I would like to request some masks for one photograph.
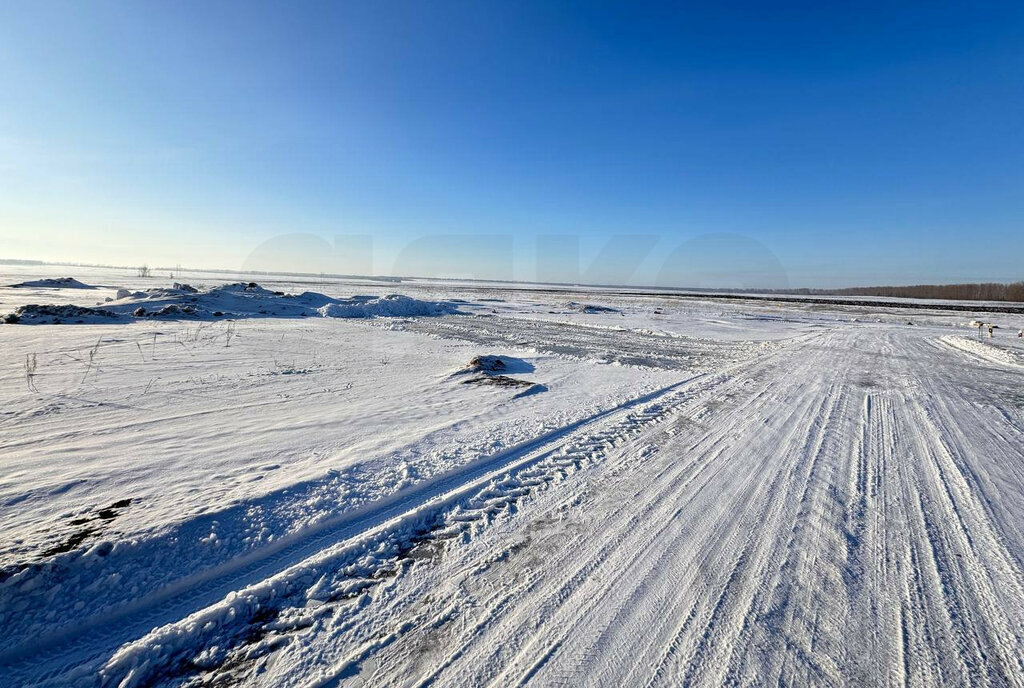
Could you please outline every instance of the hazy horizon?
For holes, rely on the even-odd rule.
[[[824,296],[833,293],[863,291],[860,296],[868,297],[883,295],[868,293],[868,290],[965,287],[979,287],[991,285],[1016,289],[1024,280],[1000,282],[913,283],[901,284],[852,284],[829,287],[765,287],[751,286],[745,287],[610,283],[578,281],[574,282],[530,280],[512,278],[505,280],[470,277],[407,274],[397,275],[370,273],[348,273],[202,267],[187,265],[165,265],[144,263],[133,265],[104,262],[50,261],[35,259],[11,259],[0,257],[0,265],[26,268],[39,267],[64,267],[107,270],[124,270],[136,274],[140,268],[146,269],[152,279],[185,279],[191,273],[202,273],[214,275],[307,277],[317,279],[365,279],[373,281],[402,280],[502,283],[573,288],[580,287],[665,290],[670,291],[707,291],[767,293],[809,292]],[[932,295],[894,294],[903,297],[948,300],[964,300],[1015,301],[1020,299],[975,296],[954,297],[937,294]],[[49,276],[39,275],[43,280]],[[61,277],[72,277],[70,273]]]

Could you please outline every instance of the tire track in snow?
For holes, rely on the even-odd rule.
[[[114,625],[112,617],[90,623],[89,627],[100,632],[80,635],[81,629],[68,629],[48,646],[20,646],[3,658],[12,675],[31,677],[32,682],[54,681],[78,672],[79,667],[92,665],[130,637],[140,635],[163,619],[181,619],[197,607],[195,603],[243,587],[247,581],[266,579],[317,552],[330,548],[332,543],[359,539],[360,534],[400,526],[404,521],[429,518],[420,512],[445,512],[471,498],[472,493],[479,491],[469,511],[453,514],[447,532],[439,532],[438,537],[450,537],[526,493],[530,486],[542,485],[585,460],[597,457],[637,427],[659,420],[672,407],[653,404],[656,399],[668,397],[703,377],[699,376],[659,390],[467,466],[454,473],[417,485],[354,515],[349,514],[331,526],[243,567],[236,567],[206,580],[181,581],[160,598],[137,601],[138,607],[115,616],[125,623]],[[521,471],[526,486],[509,491],[485,487],[509,472]],[[538,470],[530,467],[546,461],[551,465]]]
[[[500,632],[490,624],[501,625],[502,621],[495,612],[505,609],[509,598],[514,595],[530,594],[536,597],[554,600],[561,603],[584,582],[593,577],[606,562],[610,561],[615,552],[625,547],[622,542],[606,543],[600,556],[592,558],[581,568],[570,568],[566,577],[553,582],[530,578],[517,590],[504,592],[499,598],[488,600],[484,606],[489,611],[484,621],[474,624],[473,628],[478,629],[487,626],[490,633]],[[421,679],[417,685],[431,685],[441,671],[456,659],[468,656],[476,663],[487,664],[493,657],[482,658],[472,655],[472,646],[476,633],[471,633],[468,642],[461,645],[444,660],[439,663],[438,669]],[[697,385],[693,392],[672,410],[674,415],[687,417],[687,409],[700,401],[702,397],[717,390],[724,380],[716,378],[703,385]],[[644,532],[644,527],[650,524],[658,524],[658,531],[671,526],[673,519],[671,515],[667,518],[655,519],[645,518],[645,513],[635,513],[627,529],[631,532]],[[696,475],[703,467],[690,464],[664,468],[662,474],[672,472],[676,474],[691,471]],[[644,494],[653,494],[647,489],[633,493],[634,499]],[[345,660],[341,666],[349,667],[350,661]],[[665,497],[659,496],[659,503]],[[612,587],[610,582],[606,587]]]
[[[569,602],[571,596],[579,590],[581,584],[600,573],[602,569],[622,570],[621,563],[612,564],[617,554],[624,551],[630,553],[630,564],[635,564],[642,549],[635,541],[649,541],[671,526],[683,507],[677,507],[670,513],[660,514],[658,518],[652,518],[650,512],[660,508],[669,497],[664,492],[644,489],[634,492],[626,502],[635,505],[646,496],[656,495],[656,501],[635,510],[624,528],[630,535],[629,539],[606,542],[597,554],[587,559],[583,565],[576,568],[569,566],[564,578],[548,581],[535,580],[527,591],[560,607]],[[696,479],[710,462],[694,462],[674,467],[671,473],[667,468],[655,479],[661,482],[668,474],[670,480],[676,480],[681,474],[690,473],[690,480]],[[613,578],[613,574],[605,574],[607,581],[603,586],[605,592],[613,587],[623,574]],[[553,613],[549,607],[544,613],[548,615]],[[600,595],[593,595],[593,599],[600,600]]]
[[[639,552],[640,548],[623,541],[603,543],[602,551],[596,556],[592,557],[581,567],[566,567],[569,571],[553,582],[530,579],[523,589],[517,590],[518,594],[530,594],[536,598],[549,600],[559,606],[567,602],[570,596],[585,582],[601,574],[603,569],[620,570],[621,566],[608,564],[619,551]],[[650,513],[646,509],[637,509],[626,527],[631,539],[649,537],[649,531],[653,524],[658,532],[672,526],[681,509],[677,506],[674,514],[663,514],[657,518],[650,518]],[[460,646],[446,659],[439,664],[446,667],[454,657],[470,657],[469,661],[476,664],[487,665],[494,661],[494,656],[480,656],[472,653],[473,638],[467,644]],[[669,473],[675,481],[679,474],[689,472],[691,480],[696,478],[708,462],[704,465],[678,464],[663,467],[661,477]],[[642,495],[657,496],[658,505],[667,498],[661,491],[651,490],[648,486],[627,497],[628,504]],[[725,391],[711,386],[704,390],[698,391],[688,403],[692,404],[700,400],[700,394],[708,395],[713,391],[718,395]],[[491,633],[502,634],[502,620],[487,619],[495,626],[490,629]],[[688,415],[685,401],[675,415],[684,419]],[[606,589],[614,586],[616,579],[611,578],[603,585]],[[424,679],[422,685],[426,685],[433,681],[435,676],[431,674]],[[516,636],[522,629],[507,629]],[[510,640],[509,645],[518,644],[513,636]],[[504,606],[504,596],[497,606]],[[545,614],[552,614],[550,608]],[[632,561],[637,561],[634,553]]]
[[[630,540],[625,543],[616,542],[588,558],[588,564],[581,570],[584,575],[575,575],[568,579],[564,587],[585,599],[602,599],[602,595],[614,587],[624,578],[641,576],[634,569],[639,566],[644,576],[653,568],[660,566],[661,559],[645,557],[645,549],[651,540],[675,524],[683,509],[678,507],[672,514],[651,514],[652,505],[638,504],[631,499],[627,501],[634,512],[630,521],[622,526],[623,531],[630,533]],[[594,566],[602,566],[623,572],[596,591],[588,587],[581,591],[579,583],[593,576]],[[641,546],[634,543],[637,522],[663,524],[652,534],[642,530],[647,536],[647,543]],[[546,621],[556,628],[577,628],[581,619],[560,619],[549,610],[541,613],[551,617]],[[728,447],[719,442],[725,433],[705,438],[706,445],[718,451],[712,458],[722,459],[727,456]],[[560,606],[572,606],[567,594],[549,592],[541,594],[542,598],[556,600]],[[613,559],[613,553],[619,549],[629,552],[629,558],[624,562]],[[664,498],[658,494],[664,491],[654,488],[645,491],[651,496],[657,496],[659,504]],[[795,424],[785,423],[790,433],[795,437],[797,432]],[[739,522],[721,518],[721,523],[737,527]],[[524,648],[520,654],[526,656],[533,654],[533,648]],[[756,400],[764,401],[765,391],[755,396]],[[718,462],[718,473],[729,464]],[[755,479],[756,471],[745,477],[747,481]],[[529,677],[531,669],[524,669]],[[506,631],[500,630],[499,635],[505,635]],[[551,653],[542,652],[542,658]],[[662,551],[671,551],[671,547],[667,547]],[[735,527],[730,535],[735,537]],[[765,452],[763,456],[768,457],[771,453]],[[698,489],[696,493],[701,494],[702,490]],[[562,643],[553,641],[557,646]],[[517,644],[513,637],[512,644]],[[675,486],[680,487],[677,480]]]
[[[794,569],[802,568],[797,558],[808,554],[806,547],[797,547],[798,542],[803,545],[804,521],[813,515],[809,511],[815,471],[822,460],[823,447],[840,405],[834,393],[834,387],[829,387],[819,400],[802,414],[801,419],[810,419],[810,432],[798,447],[787,447],[780,451],[780,459],[796,456],[796,465],[779,471],[780,483],[771,486],[768,493],[773,499],[759,521],[761,526],[750,534],[757,546],[743,585],[727,587],[723,594],[729,593],[736,597],[724,628],[717,630],[721,622],[716,619],[719,607],[709,619],[699,652],[691,662],[682,683],[714,684],[726,680],[727,661],[744,642],[741,636],[750,633],[750,615],[782,619],[782,635],[793,633],[793,618],[799,611],[800,605],[797,585],[802,580],[787,572],[787,567]],[[785,639],[792,649],[799,647],[792,639]],[[781,547],[786,531],[790,534],[787,545]],[[763,582],[773,578],[780,581],[771,586]],[[777,537],[766,537],[765,533],[778,533]],[[766,668],[762,666],[756,669],[760,675]],[[711,671],[711,676],[696,680]]]
[[[834,485],[846,459],[840,450],[839,441],[850,429],[843,423],[848,413],[849,399],[844,385],[833,381],[824,394],[825,400],[812,424],[813,431],[803,451],[810,457],[794,514],[789,510],[780,524],[776,548],[770,552],[760,578],[765,581],[751,601],[743,626],[744,633],[733,642],[728,665],[739,665],[746,676],[775,677],[775,683],[796,683],[835,684],[840,676],[834,659],[840,643],[838,630],[844,620],[836,617],[845,610],[835,608],[828,602],[839,597],[843,582],[844,542],[838,538],[843,531],[843,513]],[[780,630],[770,635],[763,632],[765,628],[774,630],[777,623]],[[777,651],[779,646],[787,647],[788,652]],[[781,547],[786,531],[789,539]]]
[[[934,561],[942,582],[944,597],[957,623],[955,628],[961,648],[969,648],[971,657],[963,657],[965,669],[984,666],[988,669],[984,675],[972,675],[971,679],[977,686],[995,680],[998,685],[1006,685],[1010,676],[1024,673],[1019,651],[1022,637],[1019,618],[1016,626],[1003,612],[1004,606],[999,598],[1024,599],[1021,576],[1005,549],[964,474],[941,439],[944,434],[918,404],[909,404],[915,416],[919,446],[924,447],[930,462],[922,465],[929,470],[931,498],[920,502]],[[985,561],[985,569],[965,564],[974,561]],[[997,595],[996,589],[1002,590],[1004,595]]]
[[[649,512],[647,506],[641,508],[629,499],[629,501],[636,509],[641,522],[667,523],[655,533],[661,533],[674,522],[681,514],[679,508],[675,513],[664,515],[660,514],[654,515]],[[644,552],[643,548],[631,544],[628,550],[635,553],[625,566],[618,561],[611,567],[629,571],[631,576],[637,575],[633,569],[638,561],[656,561],[654,569],[661,568],[662,559],[650,559],[643,556]],[[729,446],[723,446],[720,440],[728,432],[727,431],[716,436],[712,435],[704,441],[711,448],[718,450],[717,459],[727,458]],[[573,624],[580,624],[578,620],[574,621],[554,618],[549,623],[555,627],[566,628],[574,628]],[[736,537],[736,530],[739,526],[739,520],[723,519],[717,519],[724,524],[735,526],[729,533],[729,537]],[[610,559],[608,551],[602,551],[591,557],[589,561],[603,562]],[[608,590],[597,591],[587,589],[586,594],[581,596],[600,600],[603,593]],[[631,534],[634,530],[635,524],[631,521],[622,529]],[[796,437],[796,425],[788,422],[783,425],[790,428],[790,432]],[[767,392],[761,391],[756,395],[755,400],[763,400]],[[758,472],[754,471],[746,476],[748,483],[756,476]],[[653,489],[659,487],[656,485],[649,491],[656,496],[661,490]],[[708,553],[721,552],[719,550],[709,548],[703,551]],[[719,472],[728,464],[724,462],[719,462]],[[672,551],[672,547],[668,546],[660,551],[667,552]],[[652,567],[648,562],[644,567],[648,573]],[[610,585],[604,586],[608,589],[615,587],[616,579]],[[531,653],[527,650],[523,650],[522,654],[527,655]],[[704,486],[695,491],[700,494]],[[714,568],[708,566],[706,562],[702,565],[706,568]],[[745,408],[737,413],[747,413]],[[764,456],[770,456],[770,452],[765,452]],[[751,521],[757,521],[752,516]]]

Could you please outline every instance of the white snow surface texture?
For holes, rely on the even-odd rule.
[[[47,300],[74,308],[0,326],[7,353],[0,365],[0,686],[416,686],[1024,685],[1024,343],[1014,337],[1023,316],[855,306],[819,306],[433,281],[386,283],[354,279],[318,280],[315,292],[295,277],[266,276],[258,286],[197,272],[166,288],[117,270],[81,270],[69,281],[9,267],[0,312]],[[972,317],[1000,325],[993,340],[967,325]]]

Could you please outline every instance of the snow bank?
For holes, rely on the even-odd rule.
[[[952,347],[996,364],[1018,367],[1024,365],[1024,362],[1018,361],[1017,357],[1011,352],[984,342],[957,336],[947,336],[939,338],[942,342]]]

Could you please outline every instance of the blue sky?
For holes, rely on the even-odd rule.
[[[0,2],[0,257],[136,264],[441,275],[692,286],[813,286],[1024,279],[1024,3],[698,3],[660,4],[458,2],[386,3]]]

